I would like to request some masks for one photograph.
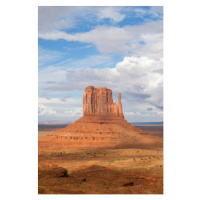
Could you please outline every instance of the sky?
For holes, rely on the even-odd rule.
[[[134,6],[128,7],[90,7],[40,6],[38,9],[38,121],[53,120],[59,120],[74,121],[80,118],[83,114],[82,98],[85,87],[89,86],[100,87],[106,87],[112,90],[113,94],[113,100],[117,102],[118,93],[122,93],[122,103],[125,119],[131,122],[146,122],[163,121],[163,7],[158,6],[152,7],[138,7]]]

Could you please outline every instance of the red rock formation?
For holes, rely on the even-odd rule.
[[[122,109],[121,100],[121,95],[119,92],[118,100],[118,104],[117,106],[115,102],[113,102],[112,95],[112,90],[105,88],[101,87],[97,88],[95,88],[92,86],[88,86],[85,90],[83,96],[83,116],[108,116],[119,117],[124,118]]]
[[[140,129],[133,126],[124,119],[121,101],[121,95],[119,92],[118,99],[118,105],[113,101],[112,96],[112,90],[105,88],[95,88],[92,86],[90,86],[85,89],[83,96],[83,116],[78,120],[65,128],[56,131],[49,135],[45,136],[41,136],[39,139],[39,149],[83,149],[92,148],[124,148],[129,147],[142,148],[146,148],[149,146],[158,147],[162,147],[163,141],[161,138],[156,137],[152,136],[145,132]]]
[[[119,113],[119,117],[120,117],[124,118],[122,106],[121,101],[121,93],[119,93],[118,96],[118,103]]]

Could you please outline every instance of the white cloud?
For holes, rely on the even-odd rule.
[[[139,41],[143,41],[143,42],[152,46],[157,39],[162,40],[162,21],[154,21],[138,26],[125,26],[121,28],[112,26],[97,26],[93,29],[87,32],[83,33],[69,34],[65,32],[59,31],[49,32],[43,33],[39,33],[39,37],[45,39],[50,40],[54,40],[63,39],[69,41],[74,41],[90,43],[94,44],[100,52],[107,53],[116,53],[118,52],[125,53],[137,51],[138,48],[142,48],[144,45],[139,44]],[[158,51],[154,45],[151,49],[153,52]],[[159,45],[162,49],[162,43],[159,42]],[[145,50],[139,50],[141,55],[141,51]]]
[[[62,67],[68,70],[78,70],[85,69],[91,67],[95,67],[99,65],[105,66],[106,65],[110,65],[112,63],[111,58],[111,57],[104,55],[93,55],[82,59],[72,60],[65,60],[61,62],[58,63],[57,66]]]
[[[121,14],[120,12],[122,8],[120,7],[102,7],[98,8],[98,9],[96,14],[97,16],[101,21],[101,19],[108,18],[114,21],[114,22],[118,22],[122,21],[125,17],[125,14]]]
[[[143,9],[140,7],[141,8],[136,7],[134,10],[135,16],[138,17],[142,18],[147,15],[152,16],[150,17],[155,17],[159,19],[162,19],[163,13],[163,6],[153,6],[151,7],[149,8],[151,9]]]
[[[73,109],[64,111],[65,118],[66,117],[71,119],[73,117],[77,118],[78,117],[82,117],[83,115],[83,111],[82,107],[76,107]]]
[[[39,117],[44,116],[55,116],[56,115],[56,111],[51,108],[48,107],[44,105],[39,105],[38,110],[38,115]]]
[[[73,120],[77,118],[82,116],[82,101],[72,98],[64,98],[66,99],[60,98],[45,98],[39,97],[38,102],[38,114],[40,121],[43,120],[51,119],[53,117],[54,119],[58,119]]]
[[[38,23],[39,31],[44,31],[42,32],[57,30],[64,28],[70,28],[75,26],[75,24],[70,16],[73,12],[73,8],[72,7],[54,6],[39,6],[38,9]],[[65,19],[64,22],[66,23],[63,23],[63,19]],[[77,10],[78,12],[78,9]]]
[[[49,68],[47,73],[47,69],[44,70],[43,77],[39,74],[40,79],[46,81],[44,85],[40,84],[43,88],[45,85],[47,91],[51,92],[51,90],[58,92],[69,91],[82,90],[89,85],[92,85],[96,87],[107,87],[111,89],[115,92],[121,92],[125,94],[131,94],[133,98],[141,99],[147,101],[151,104],[158,107],[162,107],[163,102],[162,101],[163,76],[162,73],[162,59],[158,60],[146,57],[137,57],[134,56],[130,57],[125,57],[123,61],[118,63],[115,68],[111,69],[110,68],[94,69],[89,68],[79,71],[66,71],[62,69],[58,70],[58,68],[54,67]],[[49,83],[48,80],[52,80]]]
[[[122,21],[126,17],[130,14],[134,14],[134,16],[142,18],[146,15],[149,15],[153,17],[157,17],[162,19],[163,7],[161,6],[154,6],[149,9],[144,9],[141,7],[133,7],[105,6],[38,6],[38,22],[39,30],[43,32],[47,32],[52,31],[73,28],[78,25],[79,20],[78,18],[91,22],[98,22],[105,19],[110,19],[114,24]]]
[[[78,47],[64,47],[65,49],[70,50],[84,49],[87,49],[93,47],[93,45],[84,45],[86,46]]]
[[[125,118],[129,120],[129,122],[133,122],[146,121],[146,122],[149,121],[147,122],[152,121],[150,122],[157,121],[162,121],[163,119],[162,120],[163,113],[161,112],[151,112],[147,113],[137,112],[125,112],[124,114]]]
[[[160,59],[163,57],[163,34],[161,33],[156,33],[158,34],[151,35],[145,34],[147,35],[141,35],[141,41],[143,41],[147,44],[143,45],[139,45],[138,43],[133,44],[132,47],[134,54],[138,56],[144,56],[159,60]]]
[[[41,66],[49,64],[52,62],[58,61],[62,59],[63,59],[64,55],[64,53],[58,51],[54,51],[43,48],[40,45],[38,48],[38,62],[39,66]]]
[[[107,18],[113,21],[114,23],[122,21],[124,19],[125,15],[120,13],[122,9],[122,7],[105,7],[97,6],[99,7],[75,6],[40,6],[38,9],[38,21],[39,31],[46,32],[65,29],[73,28],[77,26],[78,20],[77,18],[83,19],[89,21],[100,21],[106,18]]]
[[[152,6],[150,9],[149,13],[153,15],[158,17],[159,16],[161,15],[162,17],[163,11],[163,6]]]
[[[80,102],[80,101],[76,99],[70,98],[54,98],[56,97],[52,98],[45,98],[39,97],[38,101],[39,105],[42,104],[48,105],[47,104],[52,105],[67,106],[65,105],[70,106],[76,105],[81,103]]]
[[[109,56],[99,55],[93,55],[80,60],[69,60],[71,59],[64,60],[53,65],[48,66],[39,70],[38,79],[39,95],[46,95],[51,93],[57,95],[62,93],[62,91],[70,90],[71,91],[75,89],[73,88],[80,88],[80,83],[84,82],[79,80],[82,76],[81,74],[79,78],[79,74],[81,73],[77,73],[76,72],[77,71],[84,70],[85,73],[87,73],[87,69],[91,67],[101,66],[108,66],[112,65],[112,61],[110,57]],[[84,87],[86,83],[87,85],[87,81],[86,80],[82,87]],[[48,63],[48,60],[46,60],[45,63]],[[49,56],[49,57],[51,61],[51,56]],[[73,76],[75,72],[76,76]],[[104,77],[104,74],[100,75]],[[78,81],[74,80],[78,78],[78,80]],[[90,70],[88,72],[90,75]],[[57,89],[59,86],[59,90]],[[98,73],[98,71],[95,72]]]
[[[56,82],[62,83],[60,82],[65,81],[66,81],[66,70],[61,67],[49,66],[45,68],[39,70],[38,77],[38,85],[39,95],[45,95],[47,93],[46,89],[47,85],[49,86],[52,82],[55,86]],[[57,93],[57,91],[53,90],[52,91],[48,91],[48,95],[50,93]]]
[[[146,57],[137,57],[131,56],[133,57],[125,57],[123,61],[118,63],[116,66],[116,70],[121,73],[128,73],[133,74],[136,76],[146,75],[148,73],[146,72],[151,72],[162,68],[162,61],[157,61],[153,59]]]
[[[117,64],[116,69],[120,74],[121,80],[120,78],[120,82],[122,85],[121,91],[128,92],[136,93],[137,94],[144,95],[145,99],[153,105],[157,106],[158,107],[162,107],[163,102],[162,99],[163,95],[162,93],[163,83],[163,79],[162,70],[163,66],[162,59],[158,60],[146,57],[125,57],[123,61]],[[149,96],[148,98],[146,97]]]

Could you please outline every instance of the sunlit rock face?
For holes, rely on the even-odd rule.
[[[113,103],[112,94],[112,90],[104,87],[100,87],[96,88],[92,86],[88,86],[85,90],[83,96],[83,116],[107,116],[111,117],[111,116],[115,117],[119,117],[124,118],[121,101],[121,93],[118,94],[118,106],[114,101]]]

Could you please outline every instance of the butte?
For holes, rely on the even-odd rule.
[[[118,94],[118,105],[113,101],[112,94],[112,90],[104,87],[100,87],[96,88],[92,86],[85,87],[85,90],[83,96],[83,116],[72,124],[62,129],[54,131],[53,133],[48,135],[39,137],[39,141],[38,145],[39,149],[63,150],[64,149],[87,149],[126,148],[162,148],[163,144],[163,139],[155,136],[151,136],[149,133],[145,132],[140,129],[135,127],[128,122],[124,119],[123,110],[121,102],[121,93]]]

